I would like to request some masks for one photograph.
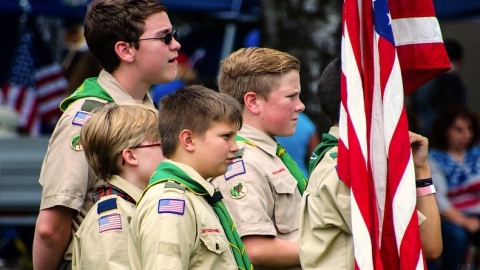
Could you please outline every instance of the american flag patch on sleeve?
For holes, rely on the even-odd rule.
[[[121,219],[120,214],[112,214],[110,215],[104,216],[99,219],[98,218],[99,226],[99,232],[101,233],[112,230],[121,230],[122,228],[122,223]]]
[[[184,213],[185,205],[185,201],[182,199],[161,199],[159,200],[158,209],[158,213],[170,213],[179,215],[183,215]]]
[[[77,112],[73,120],[72,119],[72,124],[74,125],[83,126],[87,120],[91,118],[92,115],[90,113],[81,111],[77,111]]]
[[[243,174],[247,173],[246,172],[243,160],[238,160],[229,165],[227,171],[224,176],[226,181],[227,180],[228,180],[235,176]]]

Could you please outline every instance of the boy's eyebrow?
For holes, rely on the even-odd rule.
[[[166,29],[160,30],[155,33],[155,36],[162,36],[166,34],[171,33],[173,30],[173,28],[168,28]]]

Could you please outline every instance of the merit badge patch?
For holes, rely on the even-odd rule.
[[[80,151],[83,150],[83,149],[79,142],[80,138],[80,134],[76,133],[78,134],[73,135],[71,139],[70,145],[72,149],[76,151]]]
[[[91,118],[92,114],[88,113],[89,112],[77,111],[77,112],[75,116],[72,121],[73,126],[74,125],[83,126],[87,120]]]
[[[158,209],[158,213],[170,213],[179,215],[183,215],[184,213],[185,205],[185,201],[182,199],[161,199],[159,200]]]
[[[101,233],[112,230],[121,230],[122,228],[122,223],[121,219],[120,214],[113,214],[101,217],[98,221],[99,225],[99,232]]]
[[[243,160],[237,160],[228,166],[227,172],[224,174],[225,180],[228,180],[238,175],[245,174],[246,172],[246,171]]]
[[[247,194],[247,189],[246,185],[242,182],[237,182],[233,184],[230,189],[230,193],[231,197],[235,199],[239,199],[243,197]]]

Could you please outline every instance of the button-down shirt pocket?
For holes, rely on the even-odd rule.
[[[274,221],[277,227],[279,232],[284,233],[288,233],[298,229],[298,209],[295,208],[296,202],[295,204],[296,197],[295,195],[297,183],[295,179],[291,175],[286,174],[282,175],[279,175],[270,179],[274,189],[274,199],[275,203],[274,210]]]
[[[205,244],[206,248],[210,251],[217,254],[222,254],[228,247],[228,243],[224,236],[219,235],[203,234],[200,237],[201,241]]]

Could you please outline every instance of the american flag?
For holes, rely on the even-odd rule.
[[[59,116],[61,112],[58,106],[65,97],[68,83],[59,64],[54,62],[44,63],[40,66],[37,60],[42,57],[45,58],[45,52],[41,53],[41,57],[37,57],[40,53],[35,54],[39,48],[33,44],[39,44],[33,39],[37,38],[26,23],[23,23],[21,27],[21,34],[19,44],[14,55],[14,60],[8,80],[2,85],[0,93],[0,103],[15,109],[20,114],[20,126],[34,136],[39,135],[41,121],[52,119],[52,117]]]
[[[409,142],[407,117],[403,103],[404,96],[430,79],[447,70],[450,66],[443,42],[438,22],[435,16],[432,0],[344,0],[342,26],[342,60],[340,132],[338,163],[338,175],[351,189],[352,233],[353,237],[356,269],[424,269],[424,263],[419,235],[413,165]]]
[[[171,213],[181,215],[185,214],[184,213],[185,205],[185,201],[182,199],[160,199],[159,202],[158,209],[158,213]]]
[[[99,233],[102,233],[107,231],[116,230],[121,230],[122,228],[122,223],[120,214],[113,214],[105,216],[104,216],[98,219],[99,227]]]

